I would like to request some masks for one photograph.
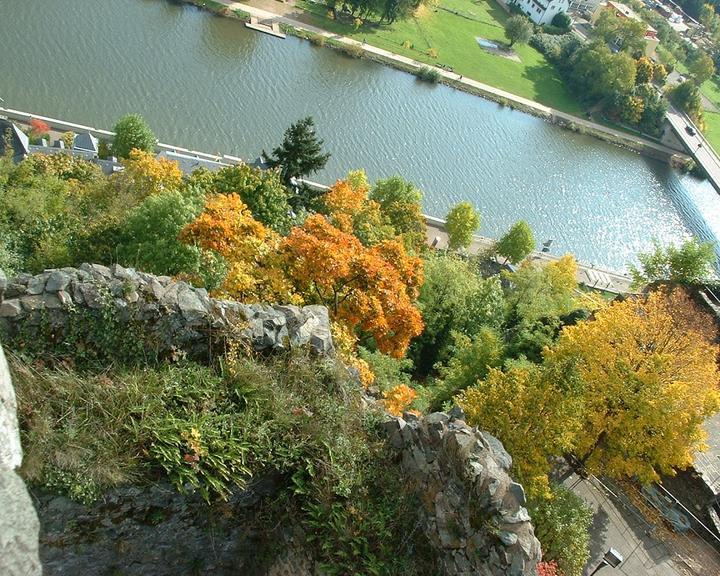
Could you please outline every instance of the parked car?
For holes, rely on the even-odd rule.
[[[696,133],[695,129],[691,126],[690,125],[686,125],[685,130],[690,136],[695,136],[696,134]]]

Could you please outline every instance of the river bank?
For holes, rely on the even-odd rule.
[[[318,46],[324,46],[339,50],[351,57],[368,59],[418,76],[429,69],[433,70],[438,82],[458,90],[469,93],[536,117],[577,133],[589,135],[609,143],[667,163],[676,169],[689,170],[695,166],[691,157],[682,152],[634,134],[627,133],[553,108],[439,67],[431,67],[426,64],[372,45],[330,32],[288,16],[289,11],[283,3],[274,2],[270,11],[265,2],[261,9],[249,3],[234,2],[230,0],[183,0],[222,16],[247,21],[251,16],[261,20],[279,22],[284,32],[309,41]]]
[[[111,144],[116,134],[109,130],[16,110],[0,107],[0,116],[12,120],[25,129],[30,129],[30,120],[37,119],[49,124],[51,138],[59,140],[64,132],[88,133]],[[628,275],[609,270],[603,270],[590,263],[590,265],[578,263],[577,279],[579,284],[617,294],[631,292],[631,281]],[[226,166],[241,164],[246,162],[240,158],[225,154],[214,154],[188,149],[180,146],[158,142],[156,152],[179,152],[206,161]],[[448,249],[448,236],[445,230],[445,220],[424,214],[426,225],[426,239],[429,246],[438,249]],[[467,253],[476,254],[491,251],[496,240],[475,234]],[[542,264],[555,261],[560,257],[545,252],[534,251],[527,258]],[[305,184],[316,190],[325,191],[331,189],[328,185],[306,180]]]

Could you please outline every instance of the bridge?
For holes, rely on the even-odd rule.
[[[703,169],[716,191],[720,192],[720,159],[710,144],[690,119],[683,113],[677,110],[671,105],[668,110],[666,117],[673,129],[688,151],[694,158],[697,164]]]

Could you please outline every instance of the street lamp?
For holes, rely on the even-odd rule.
[[[614,548],[610,548],[605,554],[599,565],[595,569],[589,576],[595,575],[599,570],[605,566],[609,566],[615,568],[619,566],[623,562],[623,558],[621,554],[616,550]]]

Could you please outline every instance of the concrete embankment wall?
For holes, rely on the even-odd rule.
[[[0,107],[0,116],[4,116],[11,120],[26,124],[33,119],[41,120],[45,122],[55,131],[72,131],[76,133],[90,133],[99,138],[112,142],[115,136],[114,132],[85,125],[17,110]],[[225,155],[219,156],[174,145],[158,142],[157,147],[160,151],[173,151],[217,162],[242,163],[243,159],[229,155]]]

